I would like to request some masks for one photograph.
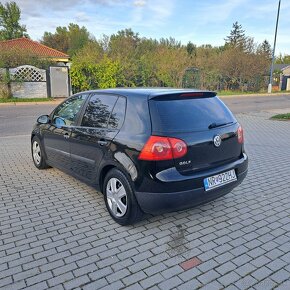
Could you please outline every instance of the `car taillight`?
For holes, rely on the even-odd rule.
[[[170,142],[173,154],[173,158],[178,159],[176,158],[181,158],[183,156],[187,153],[187,147],[186,143],[182,140],[175,138],[168,138],[169,142]]]
[[[183,156],[187,153],[187,146],[185,142],[181,140],[176,138],[156,136],[150,136],[150,137],[144,146],[138,158],[138,159],[143,160],[149,160],[153,161],[164,160],[169,160],[175,158],[179,158]]]
[[[239,126],[237,131],[238,141],[240,144],[244,143],[243,128],[240,126]]]

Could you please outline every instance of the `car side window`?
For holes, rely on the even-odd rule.
[[[78,95],[69,99],[63,103],[58,107],[56,109],[54,112],[53,117],[52,119],[54,124],[58,123],[60,119],[63,121],[66,126],[70,126],[74,124],[76,121],[77,116],[86,98],[86,95]]]
[[[125,117],[126,105],[126,99],[123,97],[119,97],[115,105],[110,117],[108,125],[108,128],[116,129],[120,129],[123,123]]]
[[[109,95],[100,95],[94,94],[90,99],[82,119],[81,126],[88,127],[103,128],[107,128],[108,126],[108,122],[112,111],[115,105],[118,98],[117,96]]]

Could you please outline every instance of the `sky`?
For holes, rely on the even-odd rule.
[[[241,24],[247,36],[253,37],[257,44],[267,39],[273,47],[278,4],[279,0],[14,0],[21,9],[21,24],[25,24],[30,37],[35,40],[40,40],[45,31],[54,32],[57,26],[66,26],[70,23],[75,23],[81,26],[85,26],[96,39],[100,39],[103,34],[110,35],[128,27],[143,37],[158,39],[172,37],[184,44],[190,41],[196,45],[209,44],[216,46],[224,44],[224,39],[230,32],[233,23],[237,21]],[[281,0],[281,6],[276,48],[276,54],[290,54],[290,0]]]

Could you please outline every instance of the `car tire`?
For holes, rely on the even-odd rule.
[[[124,173],[119,170],[115,168],[108,172],[104,180],[103,187],[104,198],[107,209],[112,218],[120,225],[130,225],[142,219],[143,213],[139,206],[135,197],[134,191],[131,185],[129,180]]]
[[[35,136],[32,139],[31,144],[31,148],[32,158],[35,166],[39,169],[45,169],[49,168],[49,167],[46,162],[44,155],[44,151],[41,143],[39,138]]]

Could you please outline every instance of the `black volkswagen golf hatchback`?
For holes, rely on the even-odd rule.
[[[34,164],[38,168],[56,167],[93,186],[103,193],[106,206],[113,219],[121,225],[132,224],[141,218],[144,212],[155,214],[192,207],[209,201],[226,194],[242,182],[247,173],[248,159],[244,149],[243,129],[230,111],[214,92],[193,90],[175,89],[150,88],[146,89],[114,89],[86,91],[74,95],[56,107],[50,115],[44,115],[39,117],[31,135],[31,147]]]

